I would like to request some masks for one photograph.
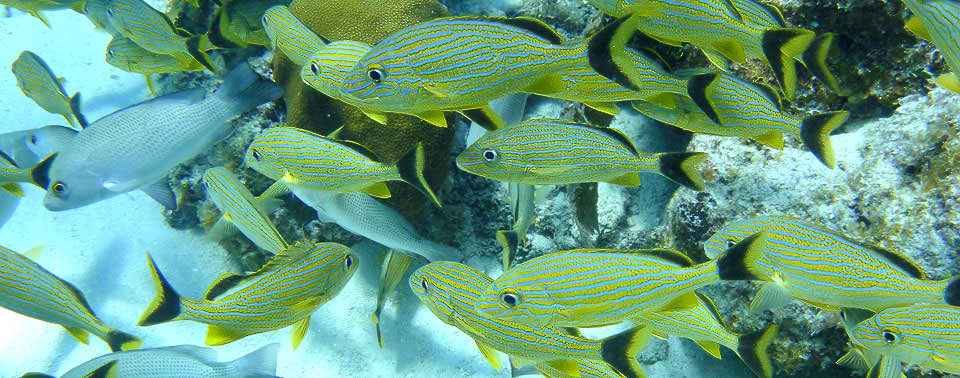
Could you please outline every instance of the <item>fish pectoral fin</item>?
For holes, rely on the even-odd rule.
[[[527,92],[539,94],[548,94],[560,92],[566,89],[563,81],[563,77],[559,74],[550,74],[541,78],[524,90],[524,92]]]
[[[584,102],[583,104],[588,107],[597,111],[607,114],[612,115],[616,115],[620,113],[620,109],[615,103],[605,102]]]
[[[495,350],[491,348],[476,342],[477,347],[481,353],[491,365],[495,370],[499,371],[501,368],[501,360],[499,354]]]
[[[247,279],[248,277],[228,272],[223,274],[216,279],[214,281],[208,288],[204,294],[202,299],[209,301],[213,301],[219,296],[223,294]]]
[[[939,85],[955,93],[960,93],[960,79],[954,72],[939,75],[935,78],[935,82]]]
[[[718,343],[712,341],[704,340],[693,340],[696,344],[702,348],[705,352],[718,359],[722,359]]]
[[[290,189],[286,181],[282,180],[277,180],[269,187],[259,196],[257,198],[258,201],[264,201],[268,199],[272,199],[290,193]]]
[[[661,312],[665,312],[680,311],[692,308],[699,305],[700,301],[695,292],[691,291],[677,297],[656,311]]]
[[[578,361],[565,359],[563,360],[554,360],[546,362],[546,364],[570,377],[579,377],[581,376],[579,368]]]
[[[625,186],[640,186],[642,182],[637,173],[630,173],[605,181],[607,183]]]
[[[385,182],[377,182],[361,189],[360,192],[379,198],[390,198],[391,194]]]
[[[35,260],[34,261],[41,256],[44,251],[45,251],[46,247],[45,245],[42,245],[31,248],[22,254],[31,260]]]
[[[308,316],[294,324],[291,330],[291,343],[294,350],[296,350],[299,345],[306,334],[309,327],[310,316]]]
[[[162,205],[166,210],[174,210],[178,207],[175,195],[170,188],[166,176],[158,181],[141,189],[143,192]]]
[[[9,182],[11,183],[5,183],[0,185],[0,189],[1,189],[15,196],[20,197],[24,196],[23,190],[18,183]]]
[[[738,63],[742,63],[746,61],[746,55],[741,44],[735,40],[721,40],[713,43],[712,47],[717,51],[727,58]]]
[[[783,137],[782,133],[774,131],[770,131],[750,138],[761,144],[781,151],[784,147]]]
[[[905,24],[905,29],[906,29],[918,37],[927,41],[931,41],[932,39],[926,27],[923,23],[919,18],[915,16],[911,16]]]
[[[643,100],[647,102],[664,108],[673,110],[677,108],[677,98],[678,94],[665,92],[661,92],[653,95]]]
[[[728,71],[731,64],[731,60],[726,57],[719,52],[703,49],[705,50],[701,50],[704,54],[708,61],[719,69],[723,71]]]
[[[205,341],[205,344],[211,346],[220,346],[240,339],[248,335],[247,334],[234,330],[212,325],[208,325],[208,330]]]
[[[372,110],[362,109],[361,110],[364,114],[373,120],[381,124],[385,125],[387,121],[386,113],[376,111]]]
[[[870,369],[863,355],[855,348],[850,348],[847,353],[840,357],[836,362],[837,365],[843,366],[859,371],[865,371]]]
[[[215,242],[217,242],[239,231],[237,227],[224,216],[223,216],[216,221],[216,222],[207,232],[206,239]]]
[[[118,378],[119,376],[118,360],[111,360],[98,368],[82,376],[82,378]]]
[[[435,110],[437,111],[429,111],[416,114],[416,116],[426,122],[439,127],[447,127],[446,117],[443,111]]]
[[[38,11],[30,11],[29,14],[37,18],[49,29],[51,29],[50,25],[47,19]]]
[[[84,329],[73,327],[68,327],[64,326],[68,333],[78,341],[84,344],[88,344],[88,332]]]
[[[776,282],[766,282],[761,287],[749,305],[749,313],[754,314],[759,313],[771,309],[780,307],[789,303],[793,299],[786,287]]]

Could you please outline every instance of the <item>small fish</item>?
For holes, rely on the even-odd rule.
[[[493,280],[485,274],[465,265],[452,262],[435,262],[417,269],[410,277],[409,285],[414,293],[428,309],[443,322],[457,328],[474,339],[481,352],[496,370],[500,370],[500,359],[496,352],[501,352],[524,364],[542,364],[576,377],[579,370],[578,361],[585,359],[602,360],[627,377],[644,376],[643,370],[637,362],[635,356],[646,344],[648,335],[639,328],[633,328],[600,341],[584,338],[577,329],[550,326],[536,327],[482,317],[475,310],[476,303],[485,289],[490,286]]]
[[[23,94],[30,98],[46,111],[63,116],[71,126],[77,126],[86,127],[86,121],[79,109],[80,96],[78,92],[69,98],[60,82],[46,63],[39,56],[25,49],[12,64],[11,69]]]
[[[326,137],[301,129],[289,127],[275,127],[266,130],[255,136],[246,153],[245,161],[248,166],[273,179],[283,181],[286,185],[302,187],[306,190],[316,190],[334,193],[361,192],[380,198],[389,198],[391,194],[385,181],[403,181],[415,188],[440,207],[440,202],[424,176],[426,164],[422,145],[418,144],[396,163],[390,164],[384,162],[366,147],[356,142]]]
[[[33,178],[48,189],[43,206],[52,211],[61,211],[83,206],[133,190],[143,190],[170,210],[176,207],[176,201],[167,184],[166,174],[174,166],[206,150],[232,132],[233,128],[228,121],[235,116],[282,95],[282,90],[270,81],[260,79],[245,62],[229,73],[221,86],[211,93],[201,87],[162,96],[121,109],[101,118],[82,131],[59,153],[41,163]]]
[[[0,246],[0,306],[28,317],[63,326],[72,336],[86,345],[89,332],[105,341],[112,351],[136,349],[141,345],[141,341],[136,337],[109,327],[96,317],[81,291],[71,284],[48,271],[24,255]]]
[[[937,84],[956,93],[960,93],[960,79],[957,75],[960,70],[960,44],[958,36],[960,32],[960,2],[953,0],[904,0],[904,4],[909,8],[913,15],[905,25],[906,29],[912,32],[922,39],[932,42],[938,49],[952,72],[939,75],[935,80]]]
[[[311,314],[320,306],[336,296],[356,271],[359,260],[346,246],[334,243],[302,243],[280,254],[276,255],[259,270],[251,275],[243,276],[226,273],[215,281],[200,300],[181,297],[166,280],[148,253],[148,261],[157,291],[157,296],[140,318],[138,326],[148,326],[176,320],[189,320],[208,324],[208,331],[205,343],[212,346],[223,345],[253,334],[276,330],[292,325],[291,342],[295,350],[307,331]]]
[[[317,50],[325,46],[326,42],[312,31],[285,6],[279,5],[268,8],[262,18],[263,29],[267,35],[274,50],[278,49],[293,62],[299,66],[309,65],[309,59]]]
[[[209,233],[214,239],[219,240],[228,233],[231,228],[238,229],[251,241],[261,249],[278,254],[290,248],[270,219],[269,212],[272,208],[277,208],[282,201],[274,198],[254,197],[235,174],[224,167],[214,167],[206,170],[203,175],[202,180],[208,196],[222,213],[222,217],[211,229]]]
[[[604,182],[621,185],[635,186],[641,183],[639,173],[658,173],[681,185],[697,190],[704,190],[704,180],[692,166],[706,159],[706,154],[682,152],[674,153],[647,153],[639,151],[626,135],[616,129],[595,127],[562,120],[536,119],[513,124],[486,134],[457,157],[457,166],[466,172],[500,181],[540,185],[555,185],[586,182]]]
[[[57,152],[76,135],[77,131],[71,128],[54,125],[38,128],[0,134],[0,189],[16,196],[23,196],[23,192],[17,182],[35,183],[33,175],[33,168],[20,168],[24,167],[34,167],[43,158]]]
[[[380,328],[380,315],[382,311],[388,295],[395,290],[405,275],[414,257],[406,253],[389,249],[384,254],[381,268],[380,281],[380,285],[378,290],[375,310],[372,316],[372,321],[375,325],[378,345],[382,350],[383,345],[383,341]]]
[[[693,76],[689,82],[689,95],[705,114],[722,128],[723,135],[733,135],[751,138],[762,144],[778,149],[783,147],[783,134],[797,135],[818,159],[829,168],[835,168],[835,157],[830,138],[830,133],[845,122],[850,113],[843,111],[828,112],[798,119],[783,112],[779,96],[769,87],[749,83],[733,75],[712,73]]]
[[[928,280],[922,270],[912,261],[899,253],[858,243],[825,228],[800,219],[768,216],[728,223],[704,243],[704,248],[708,256],[714,256],[722,250],[738,250],[736,254],[729,254],[726,263],[734,270],[740,269],[740,279],[766,281],[750,306],[752,313],[781,306],[795,298],[817,307],[834,310],[849,306],[877,312],[886,308],[921,303],[960,304],[960,278],[956,277],[938,281]]]
[[[250,45],[270,46],[271,41],[264,29],[262,18],[268,9],[275,6],[281,6],[289,4],[291,0],[249,0],[247,1],[230,1],[218,7],[213,16],[213,21],[210,25],[208,35],[210,42],[215,46],[223,48],[246,48]]]
[[[221,362],[216,361],[217,352],[212,348],[189,345],[183,345],[143,349],[112,353],[98,357],[83,363],[67,371],[61,378],[87,378],[110,377],[137,378],[162,378],[183,377],[206,378],[275,378],[276,370],[276,358],[279,344],[273,342],[233,361]],[[20,378],[54,378],[48,374],[30,373]]]
[[[77,134],[77,130],[62,126],[56,125],[51,125],[31,130],[24,138],[24,142],[29,150],[38,158],[33,162],[29,164],[31,166],[51,155],[59,152],[69,144]]]
[[[205,68],[194,60],[186,61],[180,60],[171,55],[155,53],[142,48],[129,38],[121,36],[116,36],[108,43],[106,62],[112,66],[128,72],[143,74],[151,95],[157,96],[149,75],[161,73],[172,73],[184,71],[200,71]]]
[[[650,249],[638,254],[627,250],[589,250],[583,249],[550,253],[513,266],[499,277],[484,291],[476,305],[477,312],[487,318],[540,326],[548,325],[582,327],[609,325],[636,318],[650,312],[670,309],[671,302],[696,303],[695,299],[691,301],[677,298],[694,295],[693,290],[727,278],[727,273],[719,271],[714,261],[688,267],[680,267],[663,259],[678,253],[669,253],[666,257],[652,256]]]
[[[508,269],[520,245],[525,245],[529,228],[535,221],[535,209],[536,189],[534,185],[514,183],[509,183],[508,185],[514,222],[512,229],[508,230],[498,230],[496,234],[496,240],[503,248],[502,257],[504,270]]]
[[[187,32],[174,26],[173,22],[163,13],[155,9],[142,0],[110,0],[106,10],[110,24],[122,35],[132,40],[141,47],[151,52],[170,55],[185,64],[199,64],[214,73],[218,72],[211,60],[203,51],[210,49],[209,40],[205,35],[191,35]]]
[[[57,10],[70,8],[81,13],[81,8],[82,0],[0,0],[0,5],[16,8],[27,12],[38,19],[48,28],[50,28],[50,24],[40,11]]]
[[[489,107],[488,102],[504,95],[523,91],[549,93],[561,86],[558,73],[563,70],[581,65],[586,56],[584,42],[566,42],[551,27],[536,19],[524,17],[513,18],[469,16],[436,19],[398,31],[375,45],[344,78],[340,92],[348,103],[359,102],[362,110],[381,123],[385,123],[385,113],[402,113],[416,116],[436,126],[446,127],[443,111],[481,111],[491,122],[479,122],[489,129],[498,128],[503,123]],[[466,115],[476,122],[475,116]]]
[[[888,308],[860,323],[854,329],[852,338],[854,343],[866,349],[880,354],[881,358],[872,366],[867,376],[879,378],[903,378],[901,363],[916,364],[922,369],[933,369],[945,373],[960,374],[960,307],[937,304],[917,304],[908,306]]]

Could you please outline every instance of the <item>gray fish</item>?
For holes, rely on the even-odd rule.
[[[229,135],[233,129],[228,121],[237,115],[282,95],[282,90],[270,81],[260,79],[246,63],[232,69],[221,86],[211,93],[201,88],[192,89],[162,96],[121,109],[98,120],[82,131],[59,153],[41,163],[42,169],[35,170],[36,181],[48,189],[43,206],[52,211],[61,211],[83,206],[133,190],[142,190],[168,208],[176,208],[176,201],[167,184],[166,175],[171,168],[209,149],[213,144]]]
[[[78,130],[58,125],[51,125],[33,129],[23,130],[0,134],[0,151],[12,160],[18,167],[32,167],[43,158],[61,150],[63,146],[77,134]]]
[[[216,362],[217,352],[212,348],[189,345],[184,345],[143,349],[108,354],[93,359],[77,366],[65,373],[61,378],[107,377],[144,378],[274,378],[276,373],[276,358],[279,344],[273,343],[260,348],[235,360],[227,362]],[[29,373],[23,377],[38,378],[53,378],[48,374]]]

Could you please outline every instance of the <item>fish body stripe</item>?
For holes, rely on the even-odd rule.
[[[154,53],[147,50],[139,46],[131,39],[124,37],[116,37],[107,45],[107,63],[125,71],[147,75],[159,73],[170,73],[193,69],[197,69],[201,66],[193,67],[178,60],[171,55]]]
[[[854,342],[868,349],[910,364],[916,364],[925,369],[934,369],[950,373],[960,373],[960,308],[946,305],[918,304],[909,306],[889,308],[862,322],[854,330],[852,336]],[[891,343],[887,338],[891,336],[895,338]]]
[[[280,5],[269,8],[264,14],[262,20],[264,29],[275,48],[279,49],[293,62],[301,66],[307,64],[311,55],[324,46],[324,42],[294,15],[286,6]]]
[[[560,75],[563,82],[563,90],[558,92],[549,92],[533,91],[534,94],[571,101],[588,102],[615,102],[647,99],[657,94],[665,92],[686,95],[687,87],[687,81],[669,73],[659,64],[645,54],[628,47],[626,53],[633,63],[634,73],[639,79],[637,84],[641,89],[637,91],[630,90],[599,74],[587,64],[563,71]]]
[[[421,268],[411,276],[410,285],[416,295],[442,320],[466,333],[480,343],[507,354],[534,361],[547,361],[559,359],[601,359],[600,342],[573,335],[558,327],[534,327],[482,317],[475,312],[475,305],[481,293],[493,281],[488,276],[467,266],[451,262],[435,262]],[[428,289],[423,290],[424,280]]]
[[[282,328],[308,316],[320,305],[337,295],[356,269],[356,258],[345,246],[334,243],[318,243],[310,251],[274,270],[257,277],[236,290],[214,300],[197,300],[182,298],[183,311],[179,318],[192,320],[250,334]],[[355,261],[350,269],[345,268],[344,261],[348,254]],[[314,301],[315,306],[296,306],[306,301]]]
[[[301,68],[301,78],[309,85],[324,94],[341,100],[355,106],[359,106],[363,104],[341,95],[341,89],[344,78],[369,51],[371,46],[361,42],[349,41],[335,41],[316,51],[309,57],[307,63]]]
[[[943,294],[948,282],[917,279],[865,247],[846,238],[801,220],[782,217],[762,217],[726,225],[723,230],[705,243],[705,249],[712,255],[725,248],[727,239],[736,242],[761,231],[765,231],[770,235],[757,265],[765,276],[771,277],[778,275],[793,296],[813,304],[830,308],[853,306],[878,311],[888,307],[922,302],[943,303]]]
[[[785,114],[780,110],[774,99],[769,98],[753,85],[731,75],[722,74],[714,82],[716,86],[711,99],[714,103],[722,125],[725,129],[736,130],[744,135],[759,135],[771,131],[799,135],[801,121]]]
[[[904,2],[915,16],[919,17],[936,46],[940,51],[952,72],[960,72],[960,3],[951,0],[920,1],[916,0],[905,0]]]
[[[253,196],[232,172],[222,167],[216,167],[207,170],[202,178],[208,194],[223,214],[229,215],[229,221],[233,224],[258,247],[276,254],[288,249],[289,247],[271,221],[268,215],[257,202]]]
[[[484,316],[535,324],[553,324],[567,326],[607,325],[630,319],[658,309],[680,295],[717,281],[717,270],[713,262],[686,268],[677,267],[653,257],[607,250],[573,251],[554,252],[514,266],[497,279],[484,293],[477,307]],[[522,300],[515,308],[509,309],[499,303],[500,293],[516,292]]]
[[[357,191],[374,183],[390,180],[401,180],[396,166],[380,163],[340,142],[296,128],[283,127],[269,129],[256,136],[249,149],[256,152],[260,159],[252,163],[258,166],[258,170],[272,172],[276,179],[282,178],[292,185],[332,192],[342,192]]]
[[[698,297],[698,304],[694,306],[680,310],[651,312],[643,315],[635,320],[636,323],[650,326],[653,331],[661,334],[687,338],[693,340],[711,341],[735,351],[737,350],[739,343],[739,336],[728,329],[703,300]]]
[[[29,51],[23,51],[11,65],[11,70],[15,77],[18,84],[25,95],[33,100],[42,108],[51,113],[60,114],[69,118],[72,113],[69,102],[69,98],[59,81],[46,63],[37,55]]]
[[[85,329],[101,338],[113,329],[103,323],[96,317],[83,299],[74,294],[70,287],[51,273],[25,256],[0,246],[0,306],[21,314],[37,319],[67,327]]]
[[[660,165],[659,154],[635,153],[632,148],[591,126],[561,120],[537,119],[514,124],[487,134],[465,150],[457,159],[458,166],[467,172],[502,181],[542,185],[605,181],[628,174],[640,172],[659,172]],[[492,150],[497,156],[493,161],[487,161],[483,154]]]

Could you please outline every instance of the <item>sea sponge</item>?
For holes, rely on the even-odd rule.
[[[440,128],[426,123],[413,116],[388,114],[386,125],[382,125],[368,118],[356,108],[323,95],[305,84],[299,77],[300,67],[281,54],[275,54],[273,64],[275,81],[284,88],[287,111],[287,125],[326,134],[341,126],[345,126],[339,138],[357,141],[370,149],[384,162],[397,161],[419,142],[423,143],[428,163],[425,177],[436,192],[446,178],[453,132],[452,128]],[[436,18],[448,15],[445,7],[434,0],[401,0],[388,2],[373,0],[327,1],[295,0],[289,6],[290,10],[314,32],[327,40],[352,40],[374,44],[398,30]],[[412,216],[426,202],[424,196],[405,183],[389,182],[388,186],[392,194],[389,204],[405,215]],[[454,125],[453,115],[448,113],[447,124]]]

